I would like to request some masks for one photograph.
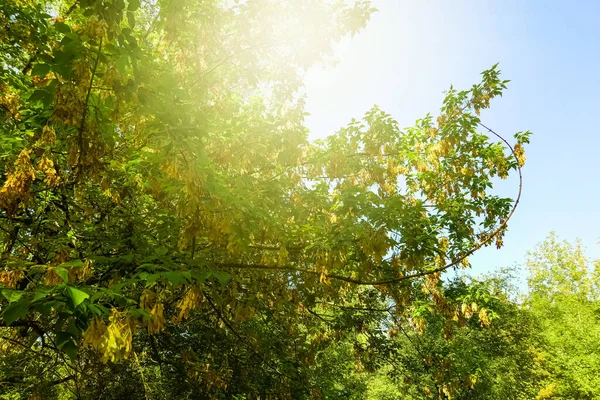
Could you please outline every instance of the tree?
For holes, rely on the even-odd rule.
[[[30,0],[1,2],[2,50],[0,54],[0,166],[3,173],[0,191],[0,228],[4,245],[0,281],[4,285],[2,315],[8,337],[45,356],[64,358],[65,373],[50,382],[69,382],[75,396],[82,396],[79,384],[86,368],[102,363],[134,358],[162,332],[186,336],[186,320],[204,327],[195,340],[224,340],[210,354],[242,353],[253,362],[238,365],[236,380],[256,367],[280,377],[272,386],[280,393],[320,395],[316,384],[298,370],[312,370],[317,347],[297,348],[298,343],[321,333],[323,321],[311,313],[324,304],[356,304],[373,297],[392,300],[399,315],[409,309],[420,287],[443,309],[440,276],[447,269],[469,266],[467,256],[494,241],[498,247],[517,202],[493,194],[493,179],[521,169],[529,133],[517,133],[515,147],[482,133],[479,114],[507,87],[496,66],[482,73],[482,82],[465,91],[449,90],[437,119],[429,115],[403,130],[394,119],[376,107],[323,141],[310,143],[303,123],[302,72],[330,50],[331,43],[362,28],[374,10],[366,0],[349,5],[316,0],[227,2],[186,0],[130,1],[83,0],[76,2]],[[271,334],[286,335],[278,326],[303,328],[278,341],[281,347],[265,352],[261,338],[265,318]],[[177,357],[170,349],[160,348],[151,356],[154,363],[165,357]],[[204,370],[222,380],[234,371]],[[211,364],[203,355],[189,373]]]
[[[600,353],[599,349],[600,335],[598,275],[598,262],[592,262],[585,254],[580,242],[573,244],[566,241],[559,241],[556,234],[552,233],[528,255],[527,264],[530,274],[528,282],[530,293],[527,304],[540,323],[540,328],[547,342],[546,351],[542,354],[546,371],[545,380],[546,385],[538,395],[540,399],[553,398],[596,399],[600,394]]]
[[[544,373],[537,356],[546,350],[545,343],[539,331],[539,323],[529,310],[523,308],[511,298],[516,293],[508,274],[500,274],[481,279],[458,277],[444,284],[443,291],[447,309],[452,310],[453,318],[447,318],[436,310],[435,304],[423,294],[413,303],[419,307],[409,316],[396,316],[391,311],[387,323],[388,331],[371,337],[368,348],[379,365],[379,374],[366,379],[379,385],[368,384],[374,398],[428,399],[533,399],[544,386],[539,382]],[[394,384],[395,392],[389,389],[390,382]]]

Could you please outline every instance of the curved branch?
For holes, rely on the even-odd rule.
[[[472,248],[461,255],[455,258],[450,262],[440,267],[411,274],[405,275],[397,278],[368,281],[335,274],[323,274],[324,278],[337,280],[359,285],[368,285],[375,286],[391,284],[400,282],[442,272],[457,265],[480,249],[486,245],[506,228],[508,222],[514,214],[522,196],[523,179],[521,167],[517,161],[517,170],[519,178],[519,186],[516,199],[509,213],[499,226],[486,234],[484,239]],[[322,275],[320,271],[309,270],[292,266],[270,266],[254,264],[246,264],[225,263],[217,265],[225,268],[242,269],[259,269],[268,270],[291,271],[317,275]],[[491,129],[480,122],[478,124],[500,139],[508,148],[514,157],[518,162],[518,158],[508,141]]]

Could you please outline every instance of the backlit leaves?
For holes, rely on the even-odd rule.
[[[19,29],[1,33],[3,41],[14,45],[0,60],[0,155],[1,171],[0,206],[3,247],[0,282],[5,288],[4,324],[36,322],[43,338],[55,338],[56,347],[75,359],[78,349],[92,347],[104,362],[116,362],[130,357],[136,339],[154,341],[184,324],[204,324],[233,336],[256,359],[262,331],[287,327],[299,330],[282,338],[279,354],[297,353],[298,362],[312,369],[318,362],[318,352],[336,336],[355,331],[365,336],[374,328],[354,318],[325,334],[318,312],[326,312],[324,304],[363,306],[376,301],[393,303],[395,315],[408,317],[413,328],[426,333],[429,317],[436,313],[447,319],[445,334],[451,338],[453,324],[465,324],[476,316],[482,328],[493,324],[494,313],[464,298],[465,309],[446,300],[441,286],[443,270],[468,266],[468,254],[494,241],[499,248],[514,203],[493,193],[494,178],[506,178],[523,165],[528,133],[518,134],[513,151],[492,136],[482,133],[479,115],[506,86],[495,66],[482,74],[482,82],[465,91],[449,90],[438,116],[428,115],[405,129],[377,106],[323,140],[308,142],[303,99],[298,94],[304,70],[331,52],[331,43],[362,28],[374,10],[369,2],[281,1],[236,2],[162,1],[158,2],[86,0],[73,4],[32,1],[50,14],[41,15],[35,7],[11,5],[0,23]],[[229,372],[214,370],[210,361],[186,354],[194,377],[210,376],[222,390]],[[364,342],[354,350],[358,366],[371,370],[375,364]],[[260,365],[282,375],[290,366],[273,366],[265,359]],[[35,24],[38,33],[26,35],[24,23]],[[296,382],[287,375],[280,382]]]

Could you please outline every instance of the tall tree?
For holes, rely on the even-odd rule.
[[[311,312],[327,303],[358,305],[374,298],[393,301],[396,314],[411,312],[416,290],[424,290],[441,312],[450,317],[441,289],[440,274],[449,269],[469,266],[467,257],[478,249],[495,242],[498,247],[517,202],[493,194],[493,180],[518,170],[524,163],[523,144],[528,142],[529,132],[517,133],[515,146],[483,132],[479,115],[506,86],[496,66],[482,73],[482,82],[463,92],[449,89],[438,117],[423,117],[412,127],[401,129],[393,118],[376,107],[322,141],[308,142],[301,89],[303,71],[329,53],[333,42],[362,28],[374,10],[366,0],[349,4],[321,0],[297,1],[138,0],[0,1],[1,50],[0,57],[0,167],[3,172],[0,193],[0,227],[2,238],[2,318],[9,338],[37,351],[65,353],[72,360],[61,377],[75,386],[91,359],[81,348],[92,347],[104,363],[138,356],[137,337],[149,346],[157,334],[172,329],[186,336],[184,321],[194,315],[204,316],[197,322],[229,333],[224,343],[241,345],[260,367],[280,375],[280,392],[293,393],[297,385],[317,397],[317,385],[278,364],[276,354],[292,354],[295,363],[311,365],[318,347],[299,348],[294,338],[321,334],[321,322],[304,322]],[[275,334],[297,326],[273,353],[260,346],[264,320]],[[225,382],[231,371],[213,370],[214,363],[199,358],[195,365]],[[235,374],[249,373],[254,364],[248,364]],[[197,341],[213,336],[210,330],[199,334]]]
[[[435,305],[424,297],[420,301],[418,317],[390,320],[390,340],[382,340],[383,346],[371,346],[377,351],[388,377],[396,383],[404,399],[500,399],[533,399],[544,386],[540,383],[544,370],[537,357],[546,350],[545,343],[539,329],[539,323],[530,311],[514,301],[515,291],[509,275],[500,274],[480,279],[461,277],[448,282],[443,288],[448,307],[454,311],[453,319],[444,318],[435,309]]]
[[[600,394],[600,312],[599,267],[598,261],[593,262],[586,255],[580,242],[573,244],[566,241],[559,241],[556,235],[552,233],[530,253],[526,264],[530,272],[529,283],[530,294],[527,304],[540,322],[540,328],[547,342],[546,349],[543,355],[546,372],[545,380],[546,385],[539,394],[540,399],[553,398],[596,399]]]

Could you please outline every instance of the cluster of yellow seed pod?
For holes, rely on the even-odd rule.
[[[105,36],[109,28],[109,27],[106,21],[97,17],[98,16],[92,15],[87,21],[87,23],[84,29],[85,34],[89,37],[95,39],[99,39]]]
[[[178,315],[172,319],[177,323],[188,318],[191,311],[199,305],[202,301],[202,294],[197,286],[194,286],[188,289],[182,299],[178,302],[177,307],[180,310]]]
[[[91,275],[93,267],[93,263],[91,259],[86,259],[81,266],[77,267],[68,267],[67,269],[68,271],[69,281],[72,282],[82,281],[86,279]]]
[[[28,198],[30,194],[29,191],[31,184],[36,177],[35,169],[32,165],[30,157],[31,151],[30,149],[24,149],[19,154],[12,171],[8,173],[6,180],[0,190],[0,207],[14,211],[14,208],[21,202]]]
[[[166,325],[166,321],[164,315],[164,305],[161,303],[156,303],[150,311],[151,318],[148,322],[148,333],[151,334],[157,333],[163,330]]]
[[[5,84],[0,84],[0,104],[1,108],[8,112],[15,120],[20,120],[19,109],[21,102],[19,96]]]
[[[60,177],[58,176],[52,160],[46,157],[41,157],[39,161],[38,160],[37,170],[43,173],[45,177],[44,180],[45,183],[50,186],[57,186],[60,182]]]
[[[83,345],[91,346],[101,354],[101,360],[104,362],[116,362],[122,359],[127,359],[132,351],[132,336],[135,326],[132,318],[112,308],[108,325],[101,319],[95,318],[90,322],[87,329],[82,336],[84,340]]]
[[[410,320],[410,321],[412,325],[418,334],[423,334],[425,331],[427,324],[427,320],[426,322],[425,318],[419,317],[415,317]]]
[[[513,149],[515,157],[516,157],[518,164],[520,167],[524,166],[525,162],[526,159],[524,150],[522,145],[520,142],[516,143]]]
[[[24,277],[24,272],[21,270],[2,270],[0,273],[0,284],[8,288],[15,288],[17,283]]]
[[[46,271],[44,275],[44,285],[51,286],[57,285],[61,283],[63,283],[63,279],[60,276],[56,271],[54,267],[49,267]]]
[[[491,322],[488,311],[487,307],[480,307],[474,302],[470,303],[462,303],[460,312],[464,318],[469,319],[473,317],[473,315],[477,314],[479,318],[481,326],[485,328],[491,326]]]
[[[150,315],[150,319],[147,323],[148,334],[152,334],[157,333],[163,330],[166,325],[166,320],[164,314],[164,305],[159,300],[159,296],[154,291],[146,289],[142,293],[140,297],[140,307],[148,311]]]

